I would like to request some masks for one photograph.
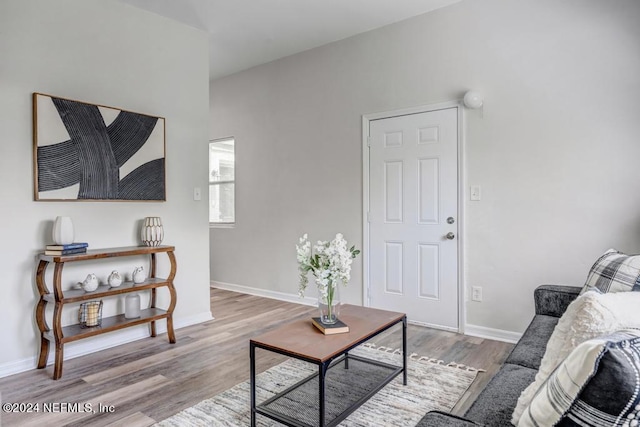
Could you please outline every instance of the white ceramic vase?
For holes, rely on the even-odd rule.
[[[160,217],[145,217],[141,231],[141,239],[143,243],[147,246],[159,246],[164,238],[164,232],[162,222]]]
[[[59,216],[55,219],[53,228],[52,237],[55,244],[60,245],[64,245],[73,243],[74,239],[74,233],[73,224],[70,217],[64,216]]]

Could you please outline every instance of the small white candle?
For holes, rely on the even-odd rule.
[[[90,327],[97,326],[98,324],[98,318],[99,304],[95,303],[90,303],[86,308],[86,320],[85,322],[86,326]]]

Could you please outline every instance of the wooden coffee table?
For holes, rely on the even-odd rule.
[[[292,322],[250,340],[251,427],[256,425],[256,414],[260,414],[290,426],[301,427],[322,426],[334,426],[338,424],[398,375],[403,372],[403,385],[407,385],[406,314],[344,304],[341,308],[340,319],[349,326],[350,332],[332,335],[324,335],[312,325],[310,318]],[[318,373],[305,378],[273,397],[261,403],[256,403],[256,347],[302,360],[318,366]],[[348,352],[375,336],[400,323],[402,324],[402,367],[368,359]],[[347,374],[352,384],[358,384],[358,390],[338,390],[338,381],[331,382],[338,375],[344,379]],[[317,396],[312,399],[302,391],[317,387]],[[334,398],[329,408],[327,398]],[[308,414],[313,410],[313,418]]]

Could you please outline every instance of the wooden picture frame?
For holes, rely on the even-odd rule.
[[[33,93],[34,182],[34,200],[39,201],[166,201],[166,187],[165,156],[166,150],[165,119],[135,112],[38,93]]]

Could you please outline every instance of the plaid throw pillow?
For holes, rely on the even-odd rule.
[[[597,288],[601,293],[632,291],[640,291],[640,255],[626,255],[614,249],[608,249],[594,264],[591,268],[584,287],[582,293],[586,292],[587,290]]]
[[[573,350],[540,388],[519,421],[518,426],[636,426],[640,418],[640,339],[640,330],[629,329],[619,331],[611,335],[600,337],[584,342]]]

